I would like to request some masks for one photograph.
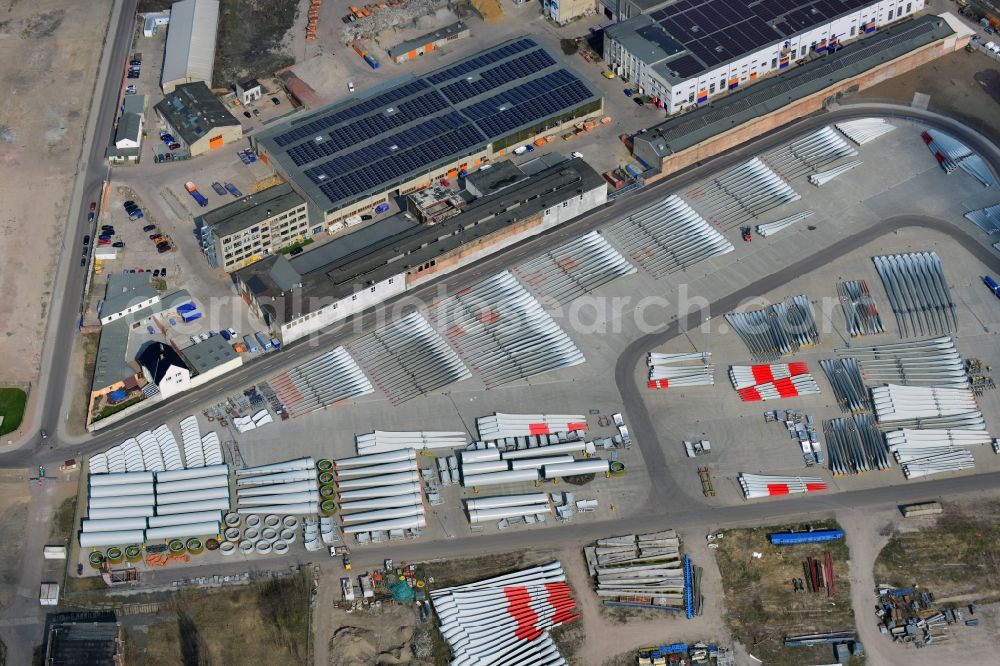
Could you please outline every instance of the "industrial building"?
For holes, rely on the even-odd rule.
[[[241,356],[235,352],[231,344],[220,335],[215,335],[180,350],[187,365],[195,373],[191,386],[196,386],[216,378],[242,366],[243,360]]]
[[[140,159],[141,145],[145,129],[146,95],[125,95],[115,133],[106,153],[106,157],[111,164],[137,163]]]
[[[305,200],[287,184],[280,184],[213,210],[195,219],[196,232],[202,249],[211,266],[230,272],[240,269],[282,249],[322,231],[322,224],[312,230],[308,223]]]
[[[159,27],[168,26],[170,21],[170,10],[159,12],[149,12],[141,14],[143,21],[143,36],[147,38],[154,37]]]
[[[210,90],[204,82],[180,84],[154,107],[157,114],[168,127],[168,131],[188,148],[192,157],[203,154],[240,140],[243,135],[243,129],[239,122]]]
[[[121,666],[125,665],[123,634],[122,628],[113,612],[81,612],[49,615],[46,622],[46,636],[44,648],[44,665],[49,666]]]
[[[166,399],[191,387],[191,370],[173,347],[161,342],[150,342],[141,350],[136,359],[147,382],[157,387],[161,396]]]
[[[148,273],[130,273],[124,272],[109,274],[106,288],[105,297],[98,305],[98,313],[101,324],[105,325],[117,319],[138,311],[157,303],[160,299],[158,292],[154,289],[150,282]]]
[[[603,99],[584,79],[566,67],[529,36],[508,41],[420,77],[406,77],[296,119],[285,121],[258,134],[254,140],[258,153],[301,194],[308,204],[311,224],[335,224],[367,212],[394,197],[410,193],[440,179],[457,177],[462,170],[470,171],[502,151],[573,125],[582,118],[602,114]]]
[[[245,81],[237,83],[235,87],[236,94],[241,104],[246,105],[261,98],[263,94],[263,90],[261,85],[257,79],[250,79]]]
[[[712,157],[819,110],[829,101],[844,93],[862,90],[964,47],[972,34],[959,19],[947,13],[941,16],[925,16],[887,28],[864,40],[847,45],[833,54],[779,74],[748,89],[739,91],[719,101],[665,121],[632,137],[634,155],[641,161],[660,172],[659,176],[646,177],[647,183]]]
[[[543,14],[559,25],[566,25],[576,19],[596,13],[594,0],[545,0],[543,3]]]
[[[196,82],[203,82],[211,86],[219,16],[219,0],[182,0],[171,5],[166,45],[161,76],[161,87],[164,93],[170,93],[180,84]]]
[[[435,31],[401,43],[388,49],[388,55],[397,65],[417,58],[436,49],[440,48],[450,42],[469,37],[471,33],[469,29],[462,21],[458,21]]]
[[[239,292],[255,314],[264,319],[273,334],[285,345],[402,293],[409,288],[479,260],[528,237],[537,235],[607,202],[606,181],[580,158],[559,163],[510,188],[469,202],[461,213],[432,225],[421,224],[409,214],[398,214],[378,221],[351,234],[341,236],[312,251],[288,260],[284,255],[271,256],[233,274]]]
[[[923,9],[925,0],[808,0],[792,3],[781,0],[678,0],[658,3],[627,2],[625,14],[632,17],[604,30],[604,59],[611,70],[639,87],[640,93],[650,96],[655,104],[671,114],[704,104],[713,98],[748,85],[766,76],[814,56],[835,52],[843,44],[913,15]]]

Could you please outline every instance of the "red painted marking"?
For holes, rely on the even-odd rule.
[[[806,483],[806,491],[810,492],[827,491],[827,485],[822,482],[818,483]]]
[[[648,382],[647,387],[653,389],[665,389],[669,387],[669,380],[663,379],[659,380],[652,380]]]
[[[925,131],[921,133],[921,137],[925,143],[929,144],[932,140],[932,139],[928,132],[926,131]]]
[[[748,388],[740,389],[738,393],[742,401],[761,401],[762,399],[756,387],[749,387]]]
[[[798,396],[798,391],[792,382],[791,378],[782,378],[774,381],[773,385],[781,398],[785,398]]]
[[[754,379],[755,384],[762,384],[773,380],[773,374],[769,365],[752,365],[751,369]]]
[[[789,494],[789,488],[787,484],[768,484],[767,488],[769,495],[773,496],[778,495],[782,495]]]
[[[465,287],[456,292],[456,296],[461,297],[466,295],[471,292],[471,287]]]
[[[533,423],[528,426],[530,435],[550,434],[549,426],[544,423]]]
[[[500,320],[500,315],[495,311],[490,310],[480,313],[477,318],[484,326],[488,326],[493,324]]]
[[[568,425],[568,431],[584,431],[588,429],[587,422],[569,422]]]
[[[806,362],[793,362],[788,364],[789,370],[790,375],[794,376],[795,375],[808,374],[808,368]]]
[[[515,636],[523,640],[531,640],[541,633],[535,626],[538,616],[531,607],[531,598],[526,588],[522,586],[504,588],[504,593],[508,601],[507,612],[517,620],[515,631]]]

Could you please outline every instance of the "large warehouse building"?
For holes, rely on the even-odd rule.
[[[581,76],[562,65],[531,37],[508,41],[447,67],[416,78],[411,77],[373,89],[346,102],[331,105],[258,134],[255,140],[258,153],[298,191],[309,204],[311,225],[334,224],[372,209],[390,198],[417,190],[440,178],[454,177],[463,169],[470,170],[501,151],[535,139],[538,135],[556,132],[586,117],[601,114],[604,100]]]
[[[192,157],[204,154],[240,140],[243,135],[243,127],[219,99],[215,97],[204,82],[177,85],[174,91],[166,95],[154,108],[157,114],[174,137],[186,147]]]
[[[267,322],[271,330],[285,345],[391,298],[416,285],[447,273],[563,223],[607,202],[607,188],[605,180],[579,157],[550,166],[512,186],[472,201],[461,213],[433,224],[424,224],[403,213],[383,219],[352,234],[343,236],[290,260],[283,255],[270,256],[233,274],[238,290],[253,312]]]
[[[179,84],[202,81],[211,87],[219,14],[219,0],[183,0],[173,4],[171,9],[161,79],[161,87],[164,93],[169,93]]]
[[[823,54],[834,51],[842,44],[912,15],[924,8],[924,0],[804,0],[793,2],[786,0],[675,0],[668,2],[640,4],[628,3],[630,12],[639,7],[643,12],[605,30],[604,59],[614,72],[634,83],[659,106],[671,114],[705,103],[715,96],[750,84],[772,72],[783,69],[812,54]]]

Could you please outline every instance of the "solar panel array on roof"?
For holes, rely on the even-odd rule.
[[[463,108],[462,112],[476,123],[487,135],[497,137],[519,127],[585,101],[592,96],[589,88],[570,72],[560,69],[482,101]]]
[[[529,76],[555,64],[555,60],[546,51],[538,49],[513,59],[499,63],[494,67],[477,73],[444,86],[442,91],[452,103],[456,104],[490,91],[510,82]]]
[[[808,0],[804,2],[792,2],[784,0],[681,0],[649,14],[651,19],[660,25],[672,39],[678,42],[702,63],[696,70],[697,61],[687,55],[669,63],[671,69],[686,77],[742,56],[790,37],[799,32],[870,4],[873,0]]]
[[[426,80],[432,84],[438,85],[455,78],[457,78],[491,63],[497,62],[505,58],[538,46],[537,42],[530,38],[525,37],[521,39],[496,47],[444,70],[429,75]]]

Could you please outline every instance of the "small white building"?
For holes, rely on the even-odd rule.
[[[236,94],[242,105],[246,105],[261,98],[263,94],[263,90],[261,85],[257,79],[249,79],[249,80],[237,83],[236,86]]]
[[[162,342],[153,342],[146,346],[136,358],[147,381],[157,386],[161,395],[165,399],[189,389],[191,385],[191,371],[174,348]]]
[[[109,274],[105,296],[97,308],[101,324],[104,325],[156,303],[161,299],[158,293],[151,285],[147,274],[127,273]]]
[[[137,148],[141,147],[141,141],[143,134],[143,117],[135,113],[126,113],[121,116],[116,132],[115,139],[115,147],[120,149]]]
[[[170,10],[159,12],[150,12],[143,14],[143,37],[150,38],[155,36],[158,28],[169,25],[170,19]]]

